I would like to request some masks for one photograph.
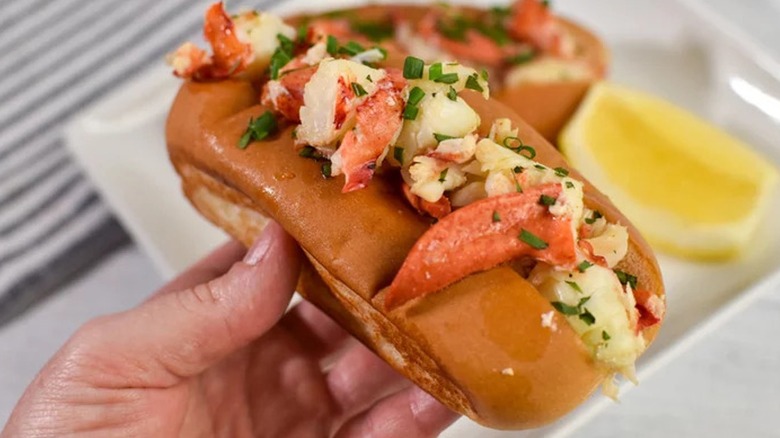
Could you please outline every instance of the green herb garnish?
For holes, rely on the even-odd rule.
[[[525,229],[521,229],[521,233],[518,235],[519,239],[533,248],[539,250],[548,248],[549,244],[537,236]]]
[[[259,141],[264,139],[275,132],[278,127],[276,119],[271,111],[267,111],[256,119],[250,119],[248,126],[238,143],[238,147],[241,149],[245,149],[252,141]]]
[[[368,93],[360,84],[356,82],[352,82],[351,85],[352,90],[354,93],[356,97],[360,97],[368,95]]]
[[[566,187],[570,189],[574,188],[574,183],[570,181],[566,181],[565,186],[566,184]]]
[[[292,58],[289,54],[282,50],[280,45],[273,54],[270,61],[270,76],[273,81],[279,78],[279,71],[286,65],[290,62]]]
[[[358,43],[354,41],[350,41],[338,49],[338,53],[342,54],[346,54],[350,56],[354,56],[365,51],[364,47]]]
[[[524,169],[520,166],[516,166],[513,168],[513,172],[516,174],[519,174],[523,172]]]
[[[438,181],[443,183],[444,182],[445,182],[448,172],[449,168],[445,168],[440,174]]]
[[[300,150],[298,154],[300,157],[313,159],[317,159],[322,157],[322,155],[318,153],[316,149],[314,147],[307,145]]]
[[[321,171],[323,177],[327,179],[332,177],[332,166],[331,162],[327,162],[322,164]]]
[[[577,268],[581,273],[584,272],[589,268],[593,266],[593,265],[594,264],[587,260],[583,260],[580,264],[577,265]]]
[[[296,31],[296,37],[297,43],[301,43],[300,44],[304,43],[308,34],[308,20],[305,21],[305,22],[298,26],[297,30]]]
[[[455,101],[457,100],[458,95],[456,91],[453,87],[449,87],[449,89],[447,93],[447,96],[450,100]]]
[[[499,6],[494,6],[490,8],[491,15],[492,14],[498,18],[503,18],[509,16],[511,12],[511,8],[507,7]]]
[[[420,87],[415,87],[410,91],[409,95],[408,102],[407,100],[408,105],[416,106],[425,97],[425,93]]]
[[[437,133],[435,133],[433,134],[437,142],[439,143],[443,141],[456,138],[456,137],[451,136],[443,134]]]
[[[611,337],[606,331],[602,330],[602,338],[604,341],[608,341],[612,338]]]
[[[459,77],[457,73],[449,73],[447,74],[443,74],[435,79],[434,78],[434,82],[448,84],[453,84],[458,82],[459,81]]]
[[[412,105],[406,105],[405,110],[404,108],[403,118],[407,120],[415,120],[417,117],[419,110],[418,106]]]
[[[542,194],[544,195],[541,195],[538,202],[540,204],[548,207],[554,205],[556,201],[556,198],[546,195]]]
[[[590,218],[587,218],[584,220],[586,224],[591,224],[595,223],[598,219],[602,218],[603,216],[598,210],[594,210]]]
[[[546,167],[540,164],[535,164],[534,167],[539,170],[546,170]]]
[[[239,140],[238,145],[239,149],[245,149],[252,140],[252,134],[250,130],[246,130]],[[252,120],[250,120],[250,123],[252,123]]]
[[[595,316],[587,309],[582,306],[589,301],[591,297],[590,296],[581,298],[576,306],[569,305],[559,301],[551,302],[551,305],[557,310],[565,315],[572,316],[576,316],[588,325],[594,324],[596,320]],[[582,291],[576,283],[567,281],[567,284],[582,294]]]
[[[394,27],[392,21],[356,21],[351,22],[351,29],[365,36],[371,40],[378,42],[393,37],[394,33]]]
[[[294,46],[295,44],[293,40],[282,34],[277,34],[277,39],[279,40],[280,44],[284,51],[290,54],[294,51]]]
[[[555,301],[550,303],[556,310],[565,315],[579,315],[580,311],[579,307],[569,305],[560,301]]]
[[[279,45],[274,52],[271,57],[269,70],[271,79],[276,80],[279,76],[279,71],[292,60],[294,48],[294,42],[289,38],[282,34],[277,34],[277,40],[279,41]]]
[[[424,67],[424,61],[418,58],[410,56],[405,59],[403,73],[404,78],[409,79],[421,79],[423,75]]]
[[[555,170],[554,171],[557,176],[562,177],[568,176],[569,172],[567,169],[561,167],[557,167],[553,169]]]
[[[514,181],[517,194],[518,193],[523,193],[523,191],[522,187],[515,177]]]
[[[518,154],[523,156],[529,159],[535,158],[536,152],[534,148],[530,146],[525,145],[522,140],[518,137],[511,136],[507,137],[503,140],[503,146],[513,151]],[[515,146],[510,145],[513,140],[519,143],[519,145]]]
[[[572,281],[565,281],[566,284],[579,293],[584,293],[580,287],[576,282]]]
[[[400,147],[394,147],[393,152],[393,156],[395,159],[399,164],[403,165],[403,157],[404,149]]]
[[[479,92],[483,92],[484,90],[483,88],[479,83],[477,74],[475,73],[467,78],[465,85],[466,88],[469,89]]]
[[[429,69],[429,79],[435,81],[443,75],[443,64],[439,62],[439,63],[432,64]]]
[[[474,24],[461,15],[459,15],[449,20],[439,20],[436,25],[437,29],[441,35],[448,39],[456,41],[465,41],[466,31]]]
[[[506,60],[508,64],[515,65],[519,65],[524,64],[530,61],[535,57],[535,53],[531,50],[527,50],[516,55],[510,57]]]
[[[614,271],[618,278],[621,284],[626,285],[630,285],[632,289],[636,289],[637,285],[637,277],[620,270],[615,269]]]
[[[586,323],[588,326],[593,325],[596,321],[596,320],[595,316],[586,309],[584,309],[584,311],[580,314],[579,315],[579,319]]]
[[[496,211],[494,211],[492,216],[492,220],[494,223],[502,221],[501,220],[499,213]]]
[[[337,39],[333,36],[328,34],[326,42],[326,52],[332,56],[336,56],[338,52],[339,44]]]

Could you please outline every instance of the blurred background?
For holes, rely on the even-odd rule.
[[[130,308],[225,237],[196,216],[181,196],[165,156],[162,125],[177,84],[164,65],[164,56],[186,40],[201,42],[202,15],[209,0],[57,0],[3,0],[0,4],[0,168],[0,422],[4,422],[21,393],[47,359],[82,324],[94,316]],[[776,210],[771,210],[762,223],[752,256],[729,263],[702,264],[660,255],[670,299],[670,317],[660,339],[640,365],[641,386],[624,393],[618,405],[598,397],[556,427],[522,435],[535,436],[572,433],[576,436],[610,437],[701,436],[780,436],[772,420],[780,411],[780,274],[780,254]],[[777,165],[780,159],[780,3],[776,0],[732,1],[664,0],[655,2],[604,0],[555,0],[554,7],[602,35],[613,54],[610,78],[673,101],[737,136]],[[282,13],[315,7],[321,9],[358,3],[347,1],[312,3],[293,0],[230,0],[229,10],[252,8]]]

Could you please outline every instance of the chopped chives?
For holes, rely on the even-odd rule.
[[[418,106],[412,105],[407,105],[404,110],[403,117],[404,119],[409,120],[415,120],[417,117],[419,110]]]
[[[394,147],[393,154],[393,156],[398,163],[402,165],[403,165],[403,155],[404,149],[400,147]]]
[[[632,289],[636,289],[637,285],[637,277],[620,270],[615,269],[614,271],[618,278],[621,284],[626,285],[630,285]]]
[[[326,42],[326,50],[331,56],[335,56],[338,52],[338,45],[339,47],[338,41],[334,36],[330,35],[328,35]]]
[[[535,235],[527,230],[523,228],[519,236],[518,235],[519,239],[533,248],[539,250],[548,248],[548,243],[543,240],[539,237]]]
[[[556,200],[556,198],[546,195],[545,196],[544,194],[540,196],[539,201],[538,201],[540,205],[549,206],[551,206],[555,204]]]
[[[356,96],[356,97],[360,97],[368,95],[368,92],[359,83],[355,82],[354,81],[351,85],[352,90]]]
[[[531,50],[528,50],[511,57],[507,58],[507,63],[514,65],[519,65],[524,64],[530,61],[535,57],[535,53]]]
[[[354,41],[349,41],[348,43],[338,49],[338,53],[350,55],[350,56],[354,56],[366,50],[364,47],[358,43]]]
[[[404,78],[409,79],[421,79],[423,75],[424,63],[421,59],[410,56],[405,59],[403,73]]]
[[[435,81],[440,77],[443,75],[443,67],[442,63],[436,63],[432,65],[431,65],[429,69],[428,76],[429,74],[429,79]]]
[[[569,305],[560,301],[555,301],[550,303],[556,310],[565,315],[578,315],[580,312],[578,307]]]
[[[409,93],[408,104],[414,106],[418,105],[425,95],[425,93],[422,89],[418,87],[414,87]]]
[[[592,215],[591,217],[584,220],[586,224],[591,224],[595,223],[598,219],[602,218],[603,216],[598,210],[594,210]]]
[[[451,136],[443,134],[437,133],[435,133],[433,134],[437,142],[439,143],[443,141],[456,138],[456,137]]]
[[[596,321],[596,320],[595,316],[591,313],[590,313],[588,309],[584,309],[584,311],[580,314],[579,315],[579,319],[589,326],[593,325]]]
[[[484,91],[483,87],[479,84],[477,74],[475,73],[467,78],[465,85],[466,88],[469,89],[479,92],[483,92]]]
[[[457,100],[458,95],[456,91],[453,87],[449,87],[449,89],[447,93],[447,96],[450,100],[455,101]]]
[[[577,283],[573,281],[566,281],[565,283],[571,287],[573,289],[579,293],[583,293],[583,291]]]
[[[332,166],[331,162],[327,162],[322,164],[321,171],[323,177],[327,179],[332,177]]]
[[[459,81],[459,77],[457,73],[447,73],[449,74],[444,74],[434,79],[434,82],[448,84],[453,84],[458,82]]]
[[[253,141],[258,141],[264,139],[276,131],[278,126],[275,117],[271,111],[267,111],[256,119],[250,119],[247,129],[239,140],[238,145],[239,149],[244,149]]]
[[[578,268],[579,272],[584,272],[594,264],[587,260],[583,260],[580,264],[577,265],[577,270]]]

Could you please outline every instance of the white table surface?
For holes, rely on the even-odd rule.
[[[780,427],[777,423],[780,405],[780,289],[759,299],[665,368],[622,397],[621,403],[611,407],[582,429],[577,435],[588,437],[780,437]],[[138,303],[163,282],[150,261],[135,247],[129,246],[110,257],[97,267],[21,318],[0,330],[0,420],[4,423],[19,396],[41,366],[80,325],[95,316],[128,308]]]

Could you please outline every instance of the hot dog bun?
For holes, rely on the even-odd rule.
[[[598,36],[586,28],[564,17],[557,17],[557,21],[574,42],[576,56],[574,60],[584,65],[591,73],[590,78],[567,78],[564,73],[559,80],[533,81],[511,84],[498,84],[493,81],[493,97],[510,107],[520,117],[550,142],[555,144],[559,133],[577,109],[592,83],[605,77],[608,69],[610,55],[607,48]],[[356,17],[363,21],[374,21],[378,22],[392,20],[396,17],[402,17],[414,26],[430,11],[431,6],[408,5],[368,5],[329,13],[328,17]],[[397,41],[385,40],[382,44],[412,55],[424,57],[423,54],[408,46],[399,45]],[[314,19],[318,15],[296,15],[285,20],[296,27],[305,21]],[[459,6],[463,14],[471,18],[487,12],[473,7]]]
[[[517,271],[503,266],[473,275],[436,293],[407,303],[389,312],[384,306],[383,289],[390,284],[410,249],[431,224],[403,201],[397,176],[379,173],[365,189],[342,195],[342,181],[322,179],[317,163],[299,157],[292,146],[290,126],[271,138],[243,151],[235,147],[250,118],[264,114],[265,108],[257,104],[257,91],[246,81],[228,80],[210,83],[185,82],[176,98],[167,121],[166,134],[171,161],[182,178],[183,191],[202,214],[247,245],[254,240],[269,217],[281,224],[302,246],[310,262],[301,278],[300,293],[324,310],[399,371],[451,408],[491,428],[524,429],[548,423],[567,413],[588,397],[606,376],[560,313],[554,313],[555,331],[541,325],[542,315],[554,309]],[[585,183],[585,205],[600,210],[609,221],[629,227],[629,251],[619,267],[636,274],[641,284],[655,295],[664,298],[660,270],[647,244],[620,211],[573,169],[571,174]],[[526,144],[536,147],[538,161],[550,166],[568,167],[558,152],[510,109],[498,102],[484,100],[473,92],[462,95],[481,117],[480,134],[485,135],[494,118],[510,117]],[[642,333],[649,344],[656,335],[657,324]]]

